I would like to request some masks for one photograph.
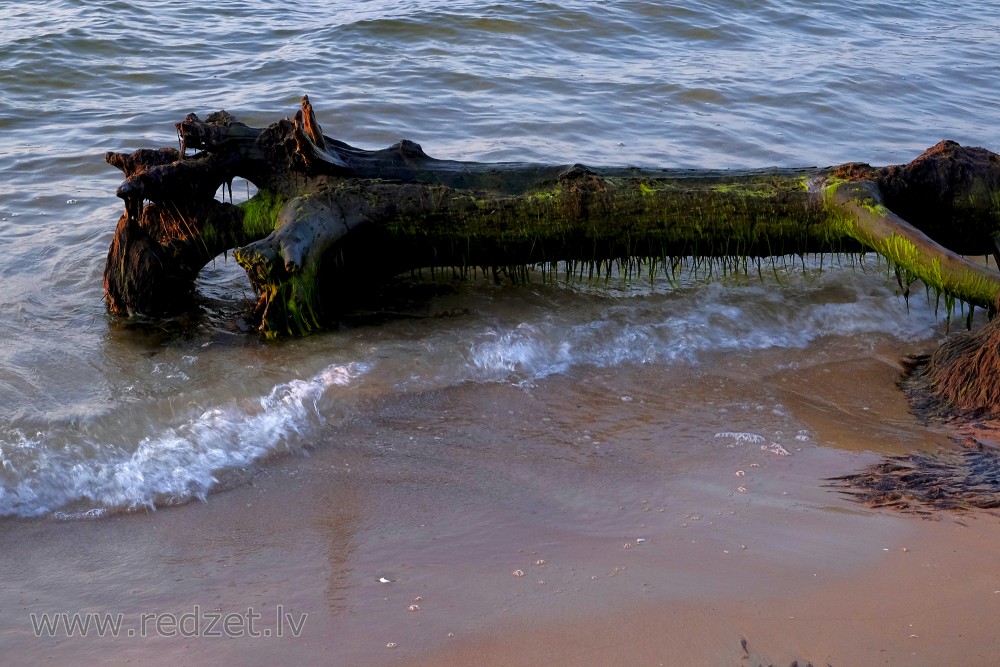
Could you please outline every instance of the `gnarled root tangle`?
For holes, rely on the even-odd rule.
[[[1000,419],[1000,317],[994,316],[988,323],[977,329],[954,334],[944,341],[932,355],[912,359],[911,371],[900,382],[900,386],[909,394],[916,414],[923,418],[969,422],[991,421]],[[999,298],[994,311],[1000,304]]]

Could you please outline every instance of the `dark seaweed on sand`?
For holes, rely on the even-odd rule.
[[[829,485],[870,507],[887,507],[911,513],[928,514],[935,509],[955,510],[992,509],[1000,507],[1000,451],[969,437],[958,448],[888,457],[881,462],[867,467],[860,472],[831,479]]]

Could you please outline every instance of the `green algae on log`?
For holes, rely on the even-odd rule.
[[[942,142],[906,166],[877,168],[855,163],[829,168],[730,171],[612,168],[504,163],[486,164],[433,159],[408,140],[379,151],[362,150],[325,136],[307,97],[294,117],[263,128],[249,127],[222,111],[201,119],[191,113],[177,127],[182,147],[105,156],[127,176],[117,193],[126,203],[109,254],[104,276],[108,307],[115,315],[164,315],[183,307],[200,269],[214,257],[232,248],[259,298],[253,313],[264,336],[301,335],[322,327],[358,288],[416,268],[480,268],[517,278],[526,266],[583,262],[598,270],[644,262],[650,270],[667,270],[683,257],[754,258],[820,252],[879,252],[906,278],[921,278],[930,288],[977,306],[991,307],[1000,289],[1000,274],[975,267],[945,247],[968,254],[992,253],[1000,226],[1000,158],[986,150]],[[240,206],[216,200],[214,193],[237,177],[248,179],[260,191]],[[911,202],[932,214],[905,220],[894,212]]]
[[[874,180],[840,182],[827,186],[826,195],[832,209],[843,214],[843,232],[884,257],[909,283],[918,278],[929,288],[971,305],[992,308],[998,294],[998,275],[996,271],[980,263],[973,262],[932,240],[929,236],[906,221],[885,206],[883,198]],[[985,238],[978,248],[980,255],[990,251],[990,243]]]

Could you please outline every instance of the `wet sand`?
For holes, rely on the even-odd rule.
[[[672,598],[642,601],[612,611],[582,612],[570,621],[533,617],[505,623],[471,642],[458,643],[427,658],[407,663],[420,665],[519,664],[778,665],[798,664],[833,665],[995,665],[1000,659],[1000,641],[996,629],[1000,613],[996,520],[974,520],[963,525],[952,521],[914,523],[908,532],[883,541],[885,552],[875,545],[871,564],[847,575],[827,573],[821,563],[811,575],[805,564],[781,577],[766,576],[750,589],[740,577],[727,577],[731,591],[698,599]],[[759,573],[743,572],[744,577],[756,577]]]
[[[894,385],[900,346],[884,340],[862,354],[831,339],[808,350],[721,356],[707,364],[580,369],[525,386],[467,384],[445,390],[370,400],[355,418],[328,431],[310,450],[276,458],[245,474],[244,482],[201,503],[88,521],[6,521],[0,540],[0,656],[6,665],[49,664],[398,664],[787,664],[796,659],[817,664],[994,664],[1000,648],[995,626],[1000,616],[1000,522],[988,515],[942,514],[930,521],[862,508],[821,485],[824,478],[853,471],[885,454],[947,445],[948,434],[916,425]],[[122,612],[125,629],[137,629],[140,614],[188,614],[197,607],[200,614],[260,613],[257,627],[272,637],[34,637],[28,615],[46,612]],[[300,637],[277,636],[277,606],[294,621],[307,614]],[[755,443],[737,433],[761,435]]]

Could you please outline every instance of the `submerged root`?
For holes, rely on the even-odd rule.
[[[116,233],[110,246],[103,279],[108,308],[117,315],[130,316],[144,312],[143,306],[152,303],[173,303],[177,295],[163,285],[171,282],[165,272],[170,262],[163,247],[131,216],[126,213],[120,217]]]
[[[993,509],[1000,507],[1000,451],[973,438],[967,438],[960,448],[929,453],[890,457],[857,473],[831,479],[829,486],[839,489],[854,500],[873,508],[886,507],[909,513],[926,514],[935,509],[954,510]]]
[[[194,202],[181,206],[173,202],[144,204],[134,216],[128,210],[121,216],[107,256],[103,279],[108,308],[114,314],[127,317],[144,316],[160,317],[185,311],[191,307],[195,280],[199,272],[208,262],[243,238],[241,234],[242,214],[237,207],[212,200],[206,203]]]

